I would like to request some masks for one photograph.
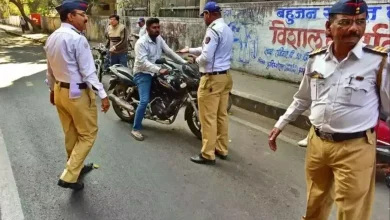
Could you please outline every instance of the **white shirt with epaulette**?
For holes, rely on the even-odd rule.
[[[207,29],[206,34],[204,38],[202,47],[194,48],[190,48],[189,53],[200,56],[195,60],[199,65],[199,71],[203,73],[222,71],[229,70],[231,66],[231,62],[233,43],[233,33],[229,26],[225,23],[223,18],[219,18],[210,24]]]
[[[310,54],[310,58],[305,70],[304,76],[298,91],[294,96],[294,100],[283,116],[281,116],[275,127],[282,129],[290,122],[294,120],[307,109],[311,106],[311,112],[309,119],[314,126],[324,132],[335,133],[350,133],[362,131],[375,127],[378,121],[379,113],[378,109],[381,107],[385,114],[389,117],[390,109],[390,69],[389,49],[381,47],[375,47],[359,42],[350,52],[346,58],[340,62],[334,56],[332,52],[332,46],[322,48],[314,51]]]
[[[53,90],[56,81],[68,83],[85,83],[98,94],[101,99],[108,97],[102,85],[99,81],[96,74],[96,69],[93,57],[90,48],[90,46],[86,38],[73,26],[67,23],[62,23],[60,27],[49,36],[44,47],[47,59],[47,79],[50,89]]]

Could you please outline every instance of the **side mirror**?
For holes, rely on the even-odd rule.
[[[155,64],[165,64],[166,62],[165,58],[159,58],[161,59],[157,59],[155,62]]]

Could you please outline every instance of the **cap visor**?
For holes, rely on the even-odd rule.
[[[62,8],[60,4],[59,6],[55,7],[56,11],[59,13],[60,13]]]
[[[204,16],[204,12],[203,11],[200,15],[200,17],[203,17]]]

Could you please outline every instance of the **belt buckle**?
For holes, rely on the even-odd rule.
[[[330,141],[334,142],[334,141],[333,137],[331,133],[321,132],[320,133],[320,138]]]

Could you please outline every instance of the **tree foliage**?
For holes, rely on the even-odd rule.
[[[35,24],[28,16],[32,13],[38,13],[44,16],[50,14],[54,9],[60,2],[60,0],[0,0],[0,17],[5,18],[14,15],[23,16],[26,22],[30,23],[34,31],[40,30],[40,26]]]
[[[61,4],[62,0],[0,0],[0,18],[6,18],[13,15],[23,16],[26,21],[32,25],[34,31],[41,28],[33,22],[28,16],[32,13],[38,13],[42,15],[42,16],[53,15],[57,14],[55,7]],[[86,13],[90,15],[94,6],[98,7],[105,4],[102,0],[85,0],[89,5]],[[121,0],[126,3],[130,2],[135,0]],[[114,1],[116,0],[109,0]]]

